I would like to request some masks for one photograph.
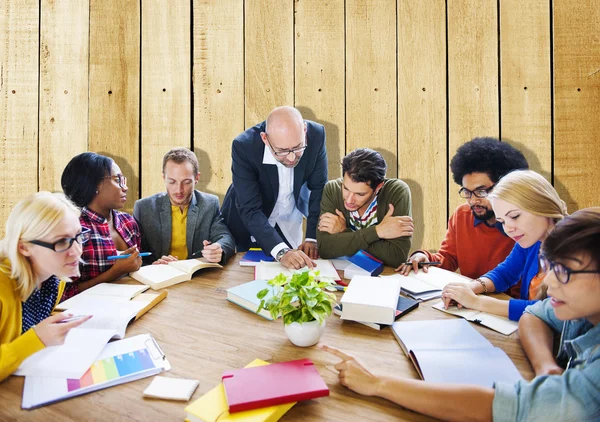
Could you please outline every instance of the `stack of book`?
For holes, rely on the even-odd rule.
[[[418,301],[412,299],[399,296],[397,304],[396,311],[395,320],[397,320],[401,317],[405,315],[418,307],[419,303]],[[385,328],[392,326],[388,324],[375,323],[364,321],[355,321],[358,323],[366,326],[376,330],[381,330]],[[341,316],[343,312],[342,310],[343,308],[342,304],[338,304],[334,306],[333,313],[337,315]]]
[[[342,310],[341,319],[354,321],[389,325],[393,324],[396,318],[396,314],[400,290],[401,289],[400,280],[393,278],[387,278],[363,276],[355,276],[350,282],[344,294],[341,299]]]

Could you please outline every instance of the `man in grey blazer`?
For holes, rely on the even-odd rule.
[[[153,253],[145,263],[163,264],[179,259],[187,259],[203,257],[209,261],[224,264],[235,251],[235,243],[220,214],[218,197],[194,189],[199,177],[199,163],[194,153],[187,148],[174,148],[163,156],[163,177],[167,191],[136,201],[134,208],[134,215],[142,231],[142,250]]]

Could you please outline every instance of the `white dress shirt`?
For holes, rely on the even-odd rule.
[[[285,238],[295,250],[302,244],[302,220],[303,216],[296,206],[293,189],[294,183],[294,168],[288,168],[275,159],[270,149],[265,146],[263,158],[263,164],[276,165],[278,171],[279,185],[278,196],[272,212],[268,219],[269,224],[273,227],[277,224]],[[281,249],[288,247],[285,242],[281,242],[271,250],[271,254],[274,258]]]

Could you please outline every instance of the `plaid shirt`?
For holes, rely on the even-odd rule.
[[[91,229],[90,238],[87,242],[83,244],[82,259],[85,263],[80,263],[80,270],[81,276],[72,278],[73,282],[67,284],[62,300],[64,300],[77,294],[79,290],[77,286],[78,282],[86,281],[94,278],[108,270],[115,262],[107,260],[107,256],[117,255],[117,250],[110,234],[110,228],[107,219],[84,206],[80,218],[81,227]],[[133,217],[126,213],[112,210],[114,226],[116,230],[130,248],[136,244],[139,250],[141,247],[141,239],[139,226]]]

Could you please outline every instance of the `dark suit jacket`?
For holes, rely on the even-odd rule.
[[[222,211],[224,220],[234,237],[239,251],[247,250],[251,243],[250,236],[254,236],[260,247],[268,254],[278,244],[286,241],[267,221],[273,210],[279,193],[279,183],[277,166],[262,163],[265,146],[259,134],[265,130],[265,121],[248,129],[234,139],[232,147],[232,166],[233,182],[226,194],[223,204]],[[296,206],[307,218],[306,237],[316,239],[316,231],[319,215],[322,192],[328,177],[324,126],[307,120],[307,147],[298,164],[294,169],[294,195]]]
[[[223,251],[222,265],[235,251],[235,243],[229,231],[223,222],[219,210],[219,201],[216,196],[195,190],[188,210],[186,230],[186,241],[189,258],[203,257],[200,252],[203,248],[203,240],[220,243]],[[163,192],[137,201],[134,205],[134,215],[142,232],[142,250],[152,252],[151,257],[143,262],[150,263],[169,253],[171,244],[172,230],[171,204],[167,193]]]

